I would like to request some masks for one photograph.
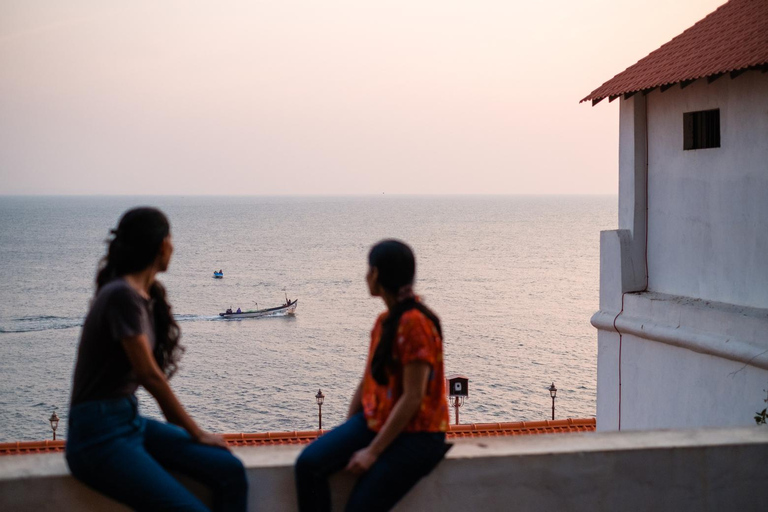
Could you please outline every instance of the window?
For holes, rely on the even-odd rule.
[[[720,147],[720,122],[719,109],[710,110],[684,113],[684,150],[691,150],[711,148],[716,148]]]

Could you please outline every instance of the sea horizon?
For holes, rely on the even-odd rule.
[[[26,197],[49,198],[70,197],[74,198],[119,197],[159,197],[180,198],[184,197],[239,198],[259,198],[266,197],[289,198],[320,198],[325,197],[329,198],[378,197],[384,195],[392,197],[454,197],[458,198],[467,197],[496,197],[500,198],[507,197],[619,197],[616,193],[514,193],[506,194],[472,193],[380,193],[320,194],[149,194],[145,193],[139,194],[128,193],[122,194],[0,194],[0,198]]]
[[[343,421],[348,401],[363,369],[371,326],[384,307],[380,300],[369,297],[364,283],[367,249],[380,238],[401,238],[413,246],[417,257],[416,292],[441,316],[445,334],[446,374],[459,373],[469,376],[469,398],[460,411],[462,423],[530,421],[550,418],[551,401],[547,388],[554,381],[558,388],[557,417],[591,417],[595,415],[596,332],[588,320],[598,308],[599,232],[617,225],[617,204],[611,196],[546,195],[386,196],[314,196],[8,196],[0,201],[0,254],[8,264],[0,270],[0,371],[6,378],[0,385],[0,442],[45,439],[49,433],[47,418],[54,409],[62,420],[59,435],[66,438],[66,413],[80,326],[91,298],[96,267],[105,250],[104,241],[124,210],[140,202],[160,207],[170,218],[176,250],[168,272],[161,277],[182,328],[182,344],[188,347],[172,385],[184,405],[203,427],[218,432],[291,431],[315,428],[317,409],[313,398],[319,387],[324,391],[323,424],[330,427]],[[229,307],[272,307],[283,301],[285,295],[299,299],[296,316],[232,321],[220,320],[217,314]],[[141,408],[151,417],[161,417],[152,398],[140,391]],[[212,270],[224,269],[224,280],[212,280]]]

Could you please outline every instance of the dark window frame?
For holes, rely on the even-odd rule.
[[[691,150],[717,148],[721,147],[720,126],[720,109],[712,109],[706,110],[683,113],[684,143],[684,150]]]

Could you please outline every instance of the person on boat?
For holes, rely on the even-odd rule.
[[[226,310],[226,314],[232,314],[232,310],[233,309],[229,308]]]
[[[242,313],[241,309],[242,308],[238,307],[236,313],[238,313],[238,314]]]
[[[318,438],[301,453],[295,466],[299,511],[331,511],[331,501],[328,476],[344,469],[359,476],[347,503],[346,511],[383,511],[391,509],[420,479],[431,471],[442,459],[450,446],[444,442],[449,419],[444,376],[441,326],[438,317],[414,295],[412,287],[415,271],[415,259],[412,251],[404,242],[385,240],[373,246],[368,256],[369,268],[366,279],[370,294],[383,300],[387,308],[377,319],[371,334],[369,352],[363,376],[351,401],[347,422]]]
[[[96,291],[82,329],[73,380],[65,458],[72,474],[78,480],[133,509],[142,510],[161,510],[209,511],[207,507],[169,472],[181,473],[201,482],[212,490],[214,511],[245,511],[247,503],[247,481],[242,463],[229,451],[223,438],[202,430],[186,412],[169,385],[169,379],[176,372],[181,352],[179,327],[174,318],[163,287],[155,275],[167,270],[173,250],[168,219],[155,208],[136,208],[128,211],[122,216],[101,262],[96,279]],[[156,400],[168,423],[146,418],[139,414],[135,391],[143,386]]]

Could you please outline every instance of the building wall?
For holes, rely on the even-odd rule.
[[[753,425],[755,412],[765,407],[767,371],[738,362],[626,334],[622,342],[622,402],[629,405],[622,411],[622,430],[684,429],[694,425],[698,427],[744,426]]]
[[[700,79],[684,89],[678,87],[620,100],[619,203],[619,230],[601,232],[600,310],[591,319],[598,333],[597,430],[613,430],[752,425],[754,413],[765,408],[768,385],[768,74],[751,71],[731,80],[727,75],[710,84]],[[683,151],[683,112],[720,108],[721,148]]]
[[[751,308],[652,292],[625,293],[623,310],[602,310],[592,317],[592,322],[598,329],[598,366],[597,429],[601,431],[754,425],[753,415],[767,406],[768,392],[768,311],[760,308]]]
[[[663,93],[655,91],[648,95],[649,214],[648,247],[649,290],[746,306],[768,308],[768,73],[750,71],[734,79],[724,76],[709,85],[706,80],[698,80],[683,90],[676,85]],[[721,148],[683,151],[683,112],[720,108]]]

